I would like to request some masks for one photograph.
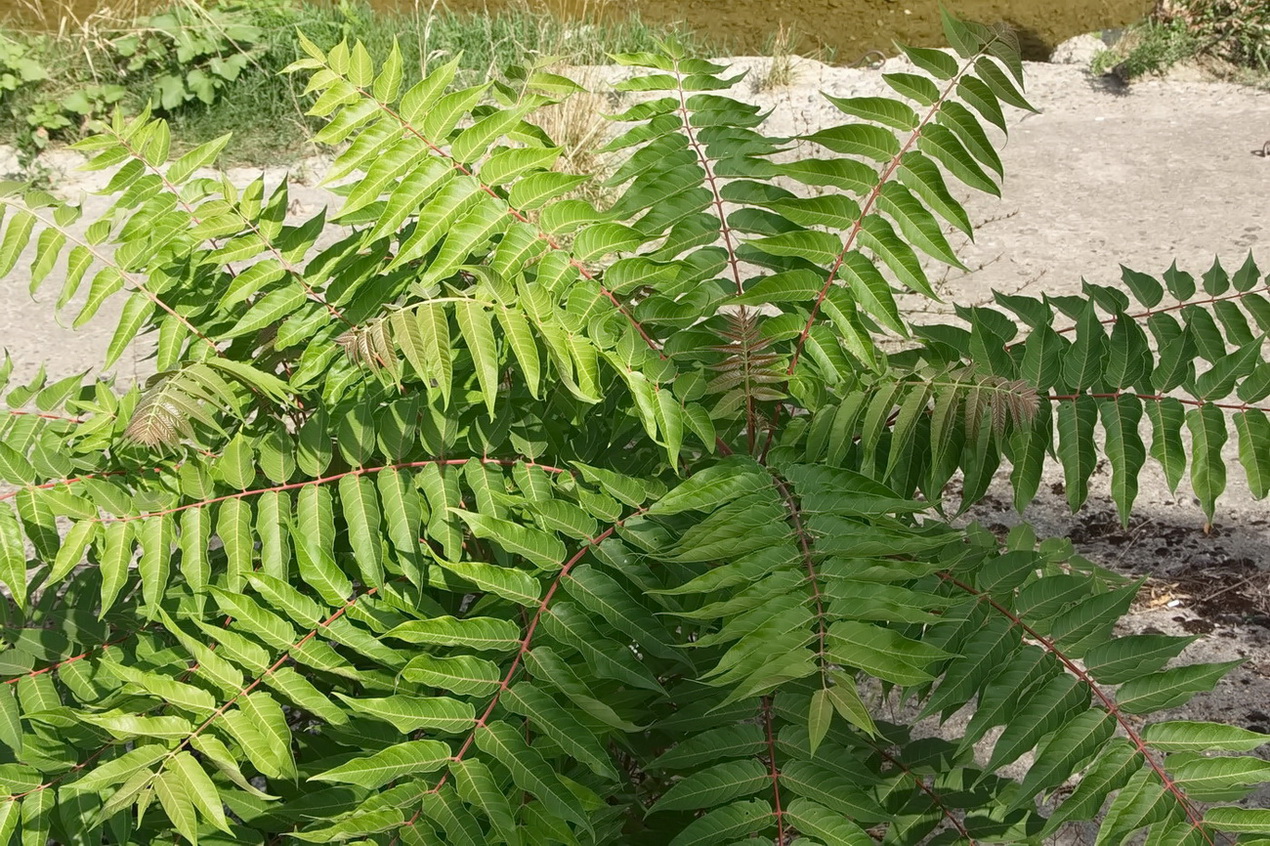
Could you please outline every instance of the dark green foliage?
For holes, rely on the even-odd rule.
[[[10,388],[0,450],[0,575],[13,599],[4,608],[0,840],[131,843],[190,842],[689,844],[1038,842],[1065,822],[1105,815],[1100,843],[1119,844],[1149,828],[1149,842],[1219,843],[1226,833],[1270,831],[1269,812],[1231,807],[1270,775],[1252,751],[1265,737],[1229,726],[1145,719],[1211,688],[1232,665],[1170,664],[1192,639],[1112,635],[1140,586],[1020,527],[1005,540],[947,519],[944,488],[960,476],[963,507],[980,499],[1004,457],[1021,507],[1056,452],[1075,508],[1100,453],[1112,463],[1115,500],[1127,513],[1148,455],[1177,483],[1185,471],[1210,513],[1226,479],[1220,451],[1232,425],[1256,493],[1266,493],[1265,281],[1251,258],[1233,275],[1216,266],[1198,282],[1173,268],[1162,282],[1126,271],[1127,293],[1091,286],[1073,298],[1004,297],[942,326],[909,326],[895,292],[930,290],[919,253],[953,264],[943,225],[969,226],[947,180],[995,193],[1000,164],[979,119],[997,123],[1003,104],[1025,107],[1016,48],[1009,33],[947,20],[959,57],[915,50],[923,75],[889,77],[899,97],[837,101],[848,122],[810,135],[811,157],[791,159],[787,139],[764,137],[758,112],[725,96],[727,67],[666,51],[616,56],[632,72],[616,88],[641,94],[614,141],[616,202],[604,213],[574,193],[582,177],[550,170],[559,152],[532,115],[578,87],[538,67],[456,90],[454,61],[407,88],[398,49],[378,65],[362,44],[304,48],[323,142],[343,144],[331,178],[353,175],[343,208],[289,224],[287,190],[196,177],[222,140],[171,160],[166,123],[121,117],[79,146],[115,172],[116,206],[81,238],[70,227],[81,211],[38,192],[6,195],[0,272],[35,238],[32,288],[65,256],[68,300],[88,284],[78,323],[114,294],[126,298],[111,358],[142,333],[154,335],[158,374],[144,387],[69,380]],[[942,718],[969,707],[965,731],[938,737],[883,717],[887,699]],[[314,246],[328,219],[350,226],[326,247]],[[838,189],[809,198],[799,184]]]

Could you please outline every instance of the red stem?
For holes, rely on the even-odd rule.
[[[732,239],[732,231],[728,223],[724,212],[723,201],[709,159],[692,129],[690,117],[682,84],[683,80],[678,58],[675,62],[675,74],[678,82],[677,91],[680,103],[679,112],[683,122],[684,135],[697,157],[712,195],[712,200],[720,225],[721,234],[724,240],[738,297],[744,293],[738,260]]]
[[[127,474],[136,471],[120,469],[122,470],[105,471],[79,477],[75,477],[34,485],[29,485],[14,491],[0,493],[0,502],[14,497],[23,490],[30,489],[49,489],[64,485],[70,485],[87,480]],[[153,472],[162,472],[164,468],[153,468]]]
[[[209,345],[217,357],[224,357],[224,353],[219,349],[213,341],[200,331],[186,318],[148,289],[145,282],[139,281],[110,260],[93,245],[74,235],[66,229],[28,209],[27,211],[46,227],[55,229],[63,234],[68,241],[87,250],[98,262],[115,270],[121,278],[130,281],[135,287],[129,290],[141,293],[154,304],[174,318],[196,336]]]
[[[1119,314],[1099,320],[1100,324],[1106,325],[1116,323],[1121,316],[1137,321],[1158,314],[1181,310],[1192,305],[1197,306],[1208,305],[1221,301],[1236,300],[1252,294],[1270,291],[1270,286],[1263,286],[1227,295],[1221,295],[1178,303],[1167,307],[1151,309],[1131,314]],[[1055,330],[1059,334],[1071,333],[1078,330],[1078,325],[1074,325]],[[1006,345],[1008,349],[1022,342]]]
[[[1227,403],[1217,402],[1201,399],[1173,397],[1159,394],[1145,394],[1128,391],[1117,391],[1109,393],[1097,393],[1054,395],[1049,395],[1045,398],[1050,401],[1074,401],[1083,396],[1098,399],[1115,399],[1122,396],[1135,397],[1142,400],[1158,402],[1168,399],[1174,399],[1182,404],[1196,407],[1211,406],[1219,408],[1240,411],[1247,411],[1254,410],[1266,412],[1270,412],[1270,407],[1258,406],[1247,403]]]
[[[281,252],[236,205],[235,212],[251,232],[261,239],[262,245],[275,256],[284,269],[294,276],[309,297],[327,309],[331,315],[352,328],[353,325],[342,313],[327,301],[306,282],[300,269],[286,259]],[[190,220],[197,226],[202,222],[195,214],[195,208],[182,198],[179,187],[170,181],[165,174],[152,164],[124,137],[116,133],[108,126],[107,131],[134,159],[142,162],[144,166],[160,179],[169,192],[173,195],[190,216]],[[213,246],[219,246],[215,239],[211,239]],[[230,275],[234,277],[234,271],[230,270]]]
[[[678,110],[681,117],[684,135],[695,154],[706,179],[720,227],[737,295],[741,296],[744,292],[732,231],[728,223],[720,191],[708,157],[693,130],[682,83],[683,77],[676,59],[675,66],[675,76],[678,81],[677,92],[680,105]],[[757,421],[753,396],[747,386],[745,401],[746,405],[746,428],[748,452],[753,454],[755,450]],[[745,382],[748,387],[750,381],[750,348],[742,341],[745,366]],[[745,314],[745,308],[741,306],[741,314]]]
[[[935,790],[926,783],[925,779],[907,767],[902,761],[886,752],[883,748],[875,746],[874,748],[882,758],[902,771],[912,779],[920,790],[928,796],[958,833],[973,846],[977,843],[971,836],[961,820],[957,818]]]
[[[829,272],[828,276],[814,303],[805,325],[796,342],[794,353],[786,374],[792,376],[800,359],[805,343],[814,325],[820,309],[846,256],[852,249],[865,219],[870,213],[882,189],[900,164],[902,158],[918,141],[926,125],[933,121],[952,92],[972,66],[968,62],[951,80],[898,152],[881,173],[877,182],[860,207],[860,213],[853,223],[842,248]],[[976,55],[984,55],[982,50]]]
[[[807,533],[802,522],[800,507],[784,480],[773,474],[774,483],[782,495],[793,526],[797,534],[802,556],[806,567],[816,609],[819,633],[819,648],[817,654],[821,667],[822,679],[825,675],[827,670],[825,662],[827,630],[826,632],[822,594],[819,588],[817,575]]]
[[[462,163],[455,160],[439,146],[426,137],[401,116],[397,111],[361,87],[353,86],[354,90],[364,97],[374,102],[379,109],[397,121],[405,131],[422,141],[433,153],[450,161],[453,169],[476,180],[485,193],[502,202],[507,203],[494,189],[481,181],[476,173]],[[646,344],[663,359],[667,358],[660,346],[613,293],[581,262],[569,256],[569,264],[577,269],[583,277],[597,285],[600,295],[606,297],[637,331]],[[506,213],[518,221],[536,227],[527,215],[507,204]],[[538,237],[555,251],[565,251],[548,233],[538,227]]]
[[[948,573],[944,572],[938,574],[942,580],[987,603],[1063,664],[1066,669],[1088,686],[1107,712],[1111,714],[1160,780],[1165,790],[1175,797],[1183,809],[1191,826],[1212,846],[1214,841],[1203,827],[1203,815],[1195,808],[1186,794],[1172,779],[1164,768],[1152,755],[1141,735],[1120,711],[1114,699],[1102,689],[1090,675],[1059,650],[1055,644],[1031,627],[1018,616],[990,596],[965,583]]]
[[[451,760],[456,763],[462,760],[474,743],[476,732],[485,726],[503,694],[510,686],[512,678],[520,667],[528,651],[537,628],[550,603],[562,582],[586,553],[609,537],[629,519],[642,515],[648,508],[640,508],[588,541],[562,565],[529,622],[516,654],[483,713],[476,721],[473,728]],[[435,795],[448,781],[449,774],[448,770],[428,792]],[[410,827],[414,825],[423,812],[421,807],[403,826]],[[400,842],[394,836],[392,843]]]
[[[61,660],[41,669],[33,670],[21,675],[5,679],[3,684],[15,684],[24,679],[31,678],[56,671],[62,667],[89,657],[99,652],[104,651],[127,640],[137,633],[135,630],[115,639],[95,646],[87,651],[75,656]]]
[[[772,708],[773,695],[766,695],[761,698],[762,715],[764,724],[768,757],[769,773],[772,784],[774,807],[774,814],[777,826],[776,846],[784,846],[786,839],[784,816],[780,791],[780,774],[776,762],[776,745],[773,731]]]
[[[97,518],[100,523],[125,522],[172,514],[228,500],[239,499],[251,496],[300,488],[310,485],[326,484],[350,476],[362,476],[387,470],[406,469],[432,465],[445,466],[463,465],[472,460],[489,465],[509,466],[522,465],[557,474],[571,472],[566,469],[514,459],[471,458],[437,459],[393,464],[366,468],[360,468],[332,475],[235,493],[157,511],[109,519]]]
[[[29,416],[41,419],[64,421],[76,424],[83,424],[88,418],[77,417],[48,413],[36,412],[20,410],[6,410],[3,412],[13,416]]]

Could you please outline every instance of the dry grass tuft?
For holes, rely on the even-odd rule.
[[[608,98],[593,92],[596,81],[591,73],[556,69],[578,82],[586,91],[577,93],[555,104],[547,106],[535,113],[533,120],[563,150],[554,168],[561,172],[575,174],[591,174],[595,177],[580,185],[570,196],[586,200],[602,211],[615,200],[614,190],[602,184],[603,179],[613,169],[607,157],[599,151],[606,141],[609,125],[604,116],[609,109]]]
[[[764,74],[757,79],[755,86],[756,93],[793,86],[798,76],[794,61],[793,46],[797,39],[796,32],[782,21],[771,41],[770,50],[771,59]]]
[[[121,0],[117,2],[97,3],[74,2],[70,0],[17,0],[19,21],[36,26],[39,30],[51,33],[60,38],[74,36],[89,40],[105,37],[104,33],[125,31],[134,24],[137,19],[153,12],[154,3],[147,0]],[[184,4],[192,0],[177,0],[170,5]]]

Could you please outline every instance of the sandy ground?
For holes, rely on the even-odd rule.
[[[1159,80],[1114,88],[1073,66],[1028,64],[1028,95],[1038,114],[1011,114],[1011,131],[1001,153],[1007,174],[1002,199],[970,196],[967,209],[979,226],[976,240],[959,251],[972,274],[952,273],[941,281],[946,297],[961,302],[987,301],[991,290],[1062,293],[1078,289],[1081,278],[1110,285],[1119,279],[1119,263],[1158,275],[1172,261],[1198,275],[1218,256],[1233,270],[1252,248],[1265,271],[1270,269],[1270,159],[1252,154],[1270,138],[1270,93],[1221,83]],[[1247,660],[1211,695],[1197,698],[1171,716],[1224,721],[1270,733],[1270,509],[1250,498],[1230,445],[1231,485],[1211,534],[1202,532],[1203,517],[1185,485],[1173,496],[1149,466],[1139,504],[1128,530],[1120,527],[1108,498],[1106,469],[1096,474],[1090,503],[1076,516],[1068,514],[1058,473],[1049,478],[1025,516],[1042,535],[1070,536],[1085,555],[1124,572],[1152,577],[1138,608],[1124,621],[1123,632],[1158,631],[1207,635],[1186,653],[1192,661]],[[33,301],[20,274],[0,282],[0,344],[16,358],[18,378],[31,375],[43,360],[54,376],[84,370],[101,359],[113,326],[109,310],[75,333],[55,323],[50,310],[61,281],[52,277]],[[887,92],[878,71],[834,68],[801,59],[793,86],[757,91],[768,59],[738,59],[737,65],[754,71],[734,92],[772,110],[770,133],[799,134],[835,122],[837,112],[817,92],[854,97]],[[292,179],[293,211],[304,218],[332,197],[315,185],[320,159],[267,171],[269,180]],[[43,158],[58,192],[74,198],[101,186],[100,174],[73,174],[76,156],[62,151]],[[995,529],[1018,522],[1004,484],[970,515]],[[124,380],[146,376],[148,365],[142,346],[116,368]],[[104,198],[86,195],[89,214],[105,207]],[[1261,791],[1252,802],[1270,806],[1270,791]],[[899,60],[890,60],[883,71],[907,70]],[[232,173],[239,182],[256,176],[257,170]],[[1080,843],[1082,834],[1075,832],[1056,842]]]

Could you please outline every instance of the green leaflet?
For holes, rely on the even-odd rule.
[[[1000,197],[1000,189],[992,178],[984,172],[953,131],[940,124],[926,124],[917,143],[917,149],[936,160],[967,186]]]
[[[866,846],[873,840],[864,829],[833,811],[819,804],[800,797],[791,802],[786,811],[790,820],[797,826],[800,832],[814,836],[826,843],[846,844],[846,846]]]
[[[564,819],[587,825],[586,817],[578,808],[581,796],[570,791],[550,769],[536,751],[529,746],[516,728],[504,722],[493,722],[475,733],[476,745],[509,770],[516,785],[546,804],[553,813]]]
[[[571,598],[616,629],[631,638],[642,649],[658,657],[677,660],[681,653],[673,646],[671,634],[663,627],[651,621],[646,607],[620,583],[596,568],[584,563],[573,568],[563,585]]]
[[[297,498],[295,527],[297,531],[295,547],[300,574],[305,583],[318,592],[319,596],[330,605],[341,605],[352,593],[352,584],[338,566],[334,558],[333,549],[335,531],[331,492],[326,487],[315,485],[301,487]]]
[[[723,763],[702,769],[680,781],[660,798],[650,809],[650,813],[675,810],[708,808],[729,800],[753,794],[769,784],[769,774],[758,760],[742,760]]]
[[[1270,762],[1251,756],[1233,756],[1208,758],[1200,756],[1194,757],[1184,753],[1170,757],[1172,775],[1177,782],[1198,798],[1227,796],[1231,790],[1262,783],[1270,779]]]
[[[1082,310],[1077,326],[1076,339],[1071,348],[1069,355],[1064,359],[1063,376],[1064,382],[1076,388],[1088,388],[1098,384],[1107,357],[1107,340],[1097,313],[1091,303]]]
[[[571,603],[558,602],[542,620],[545,633],[556,641],[581,653],[593,671],[603,677],[619,681],[637,688],[657,692],[661,690],[661,686],[645,664],[637,659],[628,651],[616,650],[611,647],[617,642],[605,637],[594,621]]]
[[[305,841],[319,843],[327,843],[386,832],[401,828],[405,821],[403,813],[399,810],[390,808],[356,814],[346,817],[335,824],[316,829],[311,829],[301,832],[295,832],[292,836]]]
[[[1136,498],[1138,489],[1137,479],[1146,459],[1146,450],[1139,434],[1139,426],[1142,416],[1141,401],[1134,397],[1122,396],[1112,400],[1103,400],[1099,405],[1099,411],[1106,438],[1104,447],[1112,466],[1112,495],[1120,515],[1122,525],[1128,525],[1130,510]]]
[[[1125,615],[1138,593],[1140,582],[1091,597],[1045,623],[1050,635],[1065,653],[1077,658],[1083,658],[1087,649],[1105,643],[1119,617]]]
[[[840,98],[826,95],[826,99],[833,103],[843,113],[875,122],[885,124],[899,130],[910,130],[916,127],[918,120],[916,112],[906,105],[887,98],[873,97]],[[942,58],[947,58],[944,54],[915,48],[908,48],[909,51],[917,50],[924,54],[935,54]]]
[[[464,521],[477,537],[486,538],[496,541],[507,552],[526,559],[541,569],[555,570],[563,565],[566,554],[564,545],[552,535],[533,529],[517,525],[509,521],[458,509],[452,509],[453,513]]]
[[[772,805],[766,800],[755,799],[736,802],[710,811],[690,823],[671,841],[671,846],[704,846],[711,843],[725,842],[733,838],[741,837],[764,828],[772,817]]]
[[[309,778],[309,781],[322,781],[352,784],[368,789],[377,788],[399,777],[415,773],[430,772],[443,768],[451,758],[451,750],[447,744],[431,740],[414,740],[398,744],[365,757],[358,758]]]
[[[907,335],[907,329],[901,318],[893,292],[889,284],[882,276],[874,265],[857,252],[850,252],[845,257],[839,271],[841,278],[848,284],[855,299],[869,315],[877,319],[886,327],[901,335]],[[850,322],[843,320],[835,320],[841,324]]]
[[[825,233],[804,230],[770,237],[751,242],[752,246],[774,256],[794,256],[807,259],[821,265],[828,266],[834,264],[842,249],[841,241],[835,236]]]
[[[0,272],[7,276],[16,264],[20,255],[29,241],[37,218],[28,211],[22,210],[10,220],[5,228],[3,238],[0,242]]]
[[[1195,637],[1173,637],[1162,635],[1133,635],[1109,640],[1088,650],[1084,657],[1086,668],[1097,681],[1104,684],[1119,684],[1158,670],[1194,641]]]
[[[1121,264],[1122,280],[1131,291],[1140,304],[1148,308],[1154,308],[1163,299],[1164,289],[1163,285],[1150,276],[1130,269]]]
[[[495,411],[498,375],[498,357],[491,320],[491,316],[483,306],[472,302],[455,303],[455,311],[460,331],[476,366],[476,374],[489,412],[492,417]]]
[[[744,458],[726,460],[697,474],[674,489],[651,506],[647,512],[650,516],[676,514],[686,510],[708,511],[725,502],[733,500],[745,494],[771,486],[770,477],[755,463]]]
[[[1053,732],[1037,750],[1036,759],[1020,786],[1018,804],[1032,801],[1036,794],[1062,784],[1072,773],[1097,754],[1115,731],[1116,721],[1110,713],[1097,709],[1083,712]]]
[[[364,475],[346,475],[340,479],[338,484],[340,501],[355,559],[364,584],[377,586],[383,583],[383,553],[381,536],[381,514],[377,495],[373,481]]]
[[[418,655],[410,661],[403,672],[403,678],[432,688],[442,688],[461,695],[481,696],[491,693],[498,687],[501,675],[498,665],[488,660],[465,655],[443,657],[426,654]]]
[[[253,692],[237,699],[238,710],[227,712],[224,716],[229,729],[253,763],[269,776],[284,778],[294,778],[296,773],[291,748],[291,734],[281,707],[268,694]]]
[[[1045,827],[1045,832],[1051,832],[1067,821],[1092,819],[1102,808],[1109,794],[1125,786],[1135,774],[1142,771],[1142,755],[1125,740],[1112,740],[1073,793],[1062,802],[1051,816]]]
[[[958,72],[958,62],[946,53],[935,49],[906,46],[902,48],[905,56],[918,67],[930,73],[940,79],[952,79]]]
[[[242,498],[233,498],[220,503],[217,510],[216,534],[224,548],[227,560],[227,584],[231,590],[240,590],[244,584],[248,573],[253,569],[254,552],[251,519],[251,506]]]
[[[765,742],[762,728],[755,724],[722,727],[707,730],[688,739],[659,756],[649,765],[654,768],[667,768],[685,770],[706,764],[713,760],[750,757],[761,752]]]
[[[434,387],[440,390],[444,402],[448,404],[452,377],[449,325],[444,308],[437,304],[426,304],[415,309],[394,312],[390,318],[394,338],[415,370],[424,380],[430,391]]]
[[[1118,689],[1116,698],[1120,709],[1128,713],[1148,713],[1177,705],[1189,700],[1195,693],[1209,690],[1234,667],[1241,663],[1240,661],[1222,663],[1189,665],[1161,671],[1128,681]]]
[[[1229,832],[1265,833],[1270,832],[1270,815],[1263,809],[1252,809],[1233,807],[1216,807],[1211,809],[1205,814],[1204,821],[1218,830]],[[1255,843],[1259,842],[1254,840],[1247,842]]]
[[[1143,738],[1154,748],[1169,752],[1182,751],[1196,751],[1218,749],[1232,751],[1252,751],[1270,742],[1269,735],[1225,724],[1188,721],[1171,721],[1150,724],[1143,731]]]
[[[872,251],[885,263],[901,282],[910,288],[933,297],[934,293],[914,249],[898,237],[890,223],[884,218],[878,215],[869,215],[863,219],[859,236],[860,243]]]
[[[611,780],[616,780],[618,775],[609,762],[607,754],[587,727],[540,687],[523,682],[508,689],[501,701],[513,712],[525,716],[542,732],[570,753],[574,759],[584,763],[598,775]]]
[[[483,840],[484,835],[474,815],[464,808],[456,795],[455,790],[448,785],[442,785],[440,789],[432,793],[424,793],[422,797],[422,812],[444,831],[448,843],[461,844],[465,846],[478,846]]]
[[[358,712],[388,722],[403,734],[428,729],[449,734],[455,734],[468,730],[474,725],[476,716],[474,707],[470,704],[453,698],[434,696],[425,697],[402,694],[379,698],[359,698],[337,694],[349,707]]]
[[[930,158],[915,150],[910,150],[902,155],[898,176],[902,184],[923,200],[930,209],[968,235],[973,231],[968,216],[949,191],[938,166]]]
[[[154,306],[150,299],[138,292],[132,294],[127,300],[114,335],[108,347],[104,367],[111,367],[124,353],[144,324],[152,315]]]
[[[13,485],[32,485],[35,480],[35,469],[25,455],[7,444],[0,444],[0,478]]]
[[[872,736],[877,734],[877,728],[873,719],[859,694],[855,679],[844,673],[830,673],[830,678],[834,681],[834,685],[828,688],[828,697],[837,713],[853,725]]]
[[[18,504],[18,516],[30,542],[36,549],[36,555],[45,560],[56,559],[60,541],[57,534],[57,520],[50,503],[51,497],[40,489],[34,488],[23,488],[15,498]]]
[[[179,752],[171,759],[164,777],[170,777],[184,794],[187,800],[197,809],[199,816],[212,822],[215,827],[228,833],[230,829],[216,786],[200,765],[189,752]]]
[[[827,655],[836,662],[859,668],[888,681],[903,685],[920,683],[931,678],[927,668],[930,663],[945,655],[941,650],[904,637],[886,628],[856,622],[840,621],[828,627]]]
[[[569,537],[585,540],[593,538],[598,532],[598,523],[592,516],[581,508],[560,500],[544,499],[534,501],[528,508],[543,527],[562,533]]]
[[[1239,454],[1253,496],[1259,499],[1264,498],[1270,491],[1270,421],[1261,410],[1249,410],[1235,413],[1232,419],[1238,436]]]
[[[961,653],[946,669],[947,677],[925,704],[923,715],[938,713],[949,714],[968,702],[978,690],[982,689],[993,675],[1000,670],[1003,661],[1010,655],[1017,643],[1017,634],[1006,624],[990,624],[971,637],[961,649]]]
[[[528,606],[537,603],[540,595],[540,587],[537,581],[526,572],[513,568],[475,562],[454,562],[438,560],[438,564],[447,571],[481,588],[518,604]]]
[[[27,593],[27,563],[23,536],[16,517],[8,503],[0,505],[0,577],[10,594],[21,608],[25,605]]]
[[[494,618],[471,618],[437,617],[426,620],[408,621],[386,632],[384,636],[408,642],[449,646],[463,646],[482,651],[508,651],[519,647],[521,642],[521,632],[512,622]]]
[[[133,539],[132,524],[125,522],[110,523],[105,527],[103,548],[99,551],[99,566],[102,574],[101,591],[101,617],[112,607],[127,578],[127,569],[133,552]],[[0,524],[4,520],[0,515]]]
[[[1058,675],[1028,694],[1015,715],[1011,716],[1005,730],[994,745],[990,765],[990,769],[1012,761],[1030,749],[1048,733],[1064,725],[1089,703],[1089,688],[1078,680],[1066,675]]]
[[[877,202],[878,208],[887,213],[897,225],[908,242],[920,248],[928,254],[957,267],[962,266],[944,237],[939,223],[912,193],[898,183],[888,182],[881,187]]]
[[[1165,398],[1155,402],[1147,403],[1146,408],[1152,427],[1152,442],[1150,453],[1162,466],[1170,491],[1175,491],[1186,465],[1186,455],[1181,436],[1182,427],[1185,419],[1185,409],[1176,398]]]
[[[1063,466],[1068,502],[1073,512],[1084,503],[1088,495],[1088,481],[1094,470],[1096,459],[1094,439],[1094,428],[1097,418],[1097,405],[1093,399],[1083,395],[1073,400],[1059,402],[1057,412],[1058,450]]]
[[[173,520],[168,514],[142,520],[139,540],[143,551],[137,566],[140,572],[142,591],[145,602],[152,608],[158,604],[167,585],[170,571],[170,558],[174,539]]]
[[[490,821],[497,833],[507,842],[513,844],[521,842],[507,797],[487,765],[481,761],[468,759],[453,762],[449,768],[455,778],[458,795],[468,803],[477,806]]]
[[[883,74],[884,81],[897,92],[925,106],[933,104],[939,97],[939,89],[932,81],[925,77],[913,74],[901,73]]]
[[[891,132],[866,124],[848,124],[810,134],[805,139],[817,143],[834,152],[855,155],[862,155],[883,162],[888,161],[900,151],[899,143]]]
[[[636,731],[639,727],[622,718],[612,707],[591,695],[594,691],[583,683],[572,666],[568,664],[551,647],[539,646],[525,655],[526,666],[539,678],[543,679],[566,696],[586,714],[603,724],[626,731]]]
[[[1219,409],[1210,404],[1186,412],[1187,427],[1192,437],[1191,485],[1209,521],[1214,517],[1216,500],[1226,488],[1225,464],[1222,458],[1221,451],[1227,439],[1226,418]]]

